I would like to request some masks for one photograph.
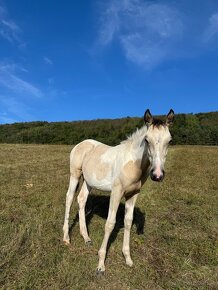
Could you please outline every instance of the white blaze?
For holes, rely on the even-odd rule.
[[[158,179],[162,174],[161,163],[161,161],[159,155],[158,157],[157,155],[156,162],[154,169],[154,173]]]

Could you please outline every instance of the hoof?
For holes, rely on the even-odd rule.
[[[130,261],[126,261],[126,265],[130,266],[128,267],[133,267],[133,262],[129,260]]]
[[[92,245],[92,241],[90,240],[89,240],[84,243],[88,246],[91,246]]]
[[[132,267],[133,266],[133,262],[131,258],[130,257],[126,257],[123,253],[123,255],[125,259],[126,265],[129,265],[127,266]]]
[[[99,277],[103,277],[105,275],[105,271],[102,270],[97,268],[96,271],[96,276]]]
[[[68,240],[63,240],[64,244],[68,246],[69,244],[70,246],[70,241]]]

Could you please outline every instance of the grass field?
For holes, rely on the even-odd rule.
[[[34,145],[10,145],[2,144],[0,150],[0,289],[114,289],[118,290],[137,289],[218,289],[217,247],[217,217],[218,207],[217,203],[218,187],[218,147],[184,146],[171,147],[166,164],[166,176],[163,183],[155,183],[149,180],[145,184],[136,205],[134,220],[134,224],[131,231],[131,251],[134,264],[132,268],[126,266],[121,252],[123,233],[123,223],[124,207],[122,203],[119,209],[116,227],[113,233],[106,262],[106,275],[100,279],[96,277],[95,272],[98,261],[97,253],[103,238],[105,220],[107,215],[109,196],[104,193],[93,192],[88,201],[87,208],[88,227],[93,243],[92,247],[85,245],[79,231],[76,202],[71,213],[71,231],[72,244],[68,247],[62,243],[62,232],[65,204],[65,195],[68,187],[69,171],[69,158],[70,146]]]

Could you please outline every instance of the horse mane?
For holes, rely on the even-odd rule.
[[[131,134],[132,135],[127,136],[127,139],[121,142],[121,144],[127,144],[127,143],[135,145],[133,146],[136,147],[140,147],[143,140],[146,134],[148,127],[145,125],[139,129],[137,127],[136,131]],[[155,127],[159,128],[161,126],[165,126],[165,122],[163,120],[159,119],[153,119],[152,124]]]
[[[136,131],[131,134],[132,135],[127,136],[127,139],[121,142],[121,144],[128,144],[126,143],[133,144],[135,148],[139,146],[140,147],[143,140],[147,131],[147,126],[145,125],[139,129],[137,127]]]
[[[158,127],[166,125],[165,124],[165,122],[163,120],[159,119],[153,119],[152,124],[154,127]]]

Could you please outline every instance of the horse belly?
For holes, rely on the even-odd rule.
[[[113,180],[113,163],[110,159],[105,160],[103,156],[106,151],[107,153],[107,151],[109,147],[104,145],[102,146],[98,146],[88,155],[85,157],[83,165],[82,170],[84,178],[86,181],[91,187],[105,191],[111,191]]]
[[[90,187],[100,190],[107,191],[111,191],[111,187],[112,181],[111,183],[111,178],[107,177],[100,179],[99,180],[94,172],[91,176],[89,174],[85,174],[83,173],[84,178]]]

